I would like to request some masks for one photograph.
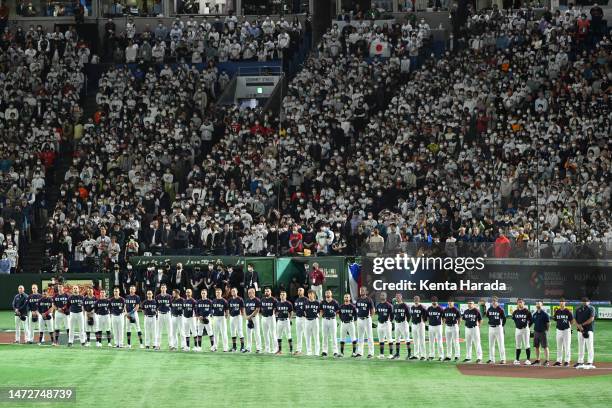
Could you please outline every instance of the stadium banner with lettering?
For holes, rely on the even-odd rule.
[[[612,299],[612,268],[609,264],[590,261],[566,261],[534,262],[530,260],[489,260],[485,258],[455,257],[412,257],[404,254],[386,257],[362,257],[361,283],[372,293],[387,292],[388,295],[401,292],[406,300],[416,295],[428,299],[434,295],[441,299],[452,297],[459,299],[478,298],[487,298],[493,295],[506,298],[555,299],[562,297],[575,300],[587,296],[593,300],[603,300],[608,301]]]

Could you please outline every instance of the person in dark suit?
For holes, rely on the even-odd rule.
[[[243,284],[244,292],[253,287],[258,293],[260,289],[259,278],[257,271],[254,270],[253,264],[247,264],[247,271],[245,274]]]
[[[204,287],[204,274],[201,270],[201,268],[196,266],[190,276],[190,286],[195,296],[196,295],[197,296]]]
[[[155,291],[156,289],[156,274],[155,267],[151,265],[144,271],[142,278],[142,282],[143,292],[145,293],[149,290]]]
[[[145,246],[149,251],[154,252],[162,251],[161,250],[163,244],[162,237],[162,229],[160,228],[157,220],[153,220],[150,225],[146,232],[145,237]]]
[[[133,269],[131,264],[128,264],[124,270],[122,270],[122,278],[123,294],[129,294],[129,287],[135,284],[137,288],[139,288],[137,276],[136,271]]]
[[[160,293],[161,287],[161,286],[165,284],[168,288],[170,285],[170,275],[163,269],[165,268],[158,268],[153,277],[154,287],[153,291],[157,294]]]
[[[189,278],[188,273],[183,267],[182,263],[177,263],[176,270],[173,272],[171,280],[170,285],[172,289],[177,289],[181,291],[181,294],[184,294],[187,287],[187,283],[189,282]]]
[[[233,267],[234,266],[228,266],[228,281],[230,289],[234,287],[238,289],[239,296],[244,297],[244,293],[242,291],[242,286],[244,279],[244,275],[241,267],[237,266]]]

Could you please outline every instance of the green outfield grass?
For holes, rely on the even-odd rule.
[[[456,369],[454,363],[368,360],[342,359],[203,352],[197,353],[97,348],[39,347],[35,345],[0,345],[0,382],[3,386],[76,387],[77,404],[32,403],[28,405],[10,402],[10,406],[71,406],[154,407],[171,405],[182,407],[189,404],[206,407],[377,407],[406,406],[458,408],[463,407],[603,407],[612,405],[612,375],[554,380],[464,376]],[[595,343],[597,361],[612,362],[612,322],[597,321]],[[511,361],[514,357],[513,325],[506,332],[507,358]],[[0,330],[13,329],[13,315],[3,311],[0,315]],[[482,329],[484,359],[488,359],[487,328]],[[575,336],[572,341],[573,359],[577,352]],[[556,355],[553,339],[551,353],[553,361]],[[204,347],[207,351],[209,343],[205,338]],[[462,357],[465,351],[462,343]]]

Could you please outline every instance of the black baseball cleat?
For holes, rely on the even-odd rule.
[[[469,362],[472,360],[467,358],[462,361],[464,362]]]
[[[491,364],[494,362],[491,360],[489,360],[485,363],[487,364]]]
[[[336,358],[340,356],[339,355],[338,353],[334,353],[333,356],[334,357]]]
[[[396,360],[400,358],[401,357],[397,354],[396,354],[392,356],[391,359]]]
[[[459,360],[459,357],[455,357],[454,360],[456,362],[460,361]]]
[[[372,359],[373,357],[373,355],[372,354],[368,354],[367,357],[368,359]]]
[[[434,358],[432,357],[430,357],[426,360],[431,361],[433,361]]]
[[[481,363],[481,359],[477,359],[476,362],[476,364],[480,364]]]
[[[147,350],[151,348],[149,346],[145,346],[145,350],[146,348]]]
[[[67,347],[72,347],[73,345],[73,343],[69,343],[68,342]]]
[[[247,350],[245,348],[241,348],[240,351],[242,353],[246,353]]]
[[[323,357],[327,357],[328,354],[325,352],[324,352],[320,355]]]
[[[546,360],[542,363],[542,366],[549,366],[549,362],[550,361]]]
[[[31,344],[29,345],[33,344],[33,341],[28,341],[27,344]]]
[[[425,361],[426,360],[425,357],[421,357],[420,359],[421,361]]]
[[[451,361],[451,358],[450,357],[446,357],[445,359],[444,357],[444,361]]]
[[[344,356],[344,354],[340,353],[336,356],[339,358],[343,358]]]
[[[499,364],[504,365],[506,364],[505,360],[501,360]]]
[[[362,357],[362,355],[358,353],[353,353],[352,357],[358,358]]]
[[[445,360],[441,357],[439,358],[438,359],[439,362],[441,362]]]
[[[531,364],[535,365],[539,365],[540,364],[540,360],[538,360],[540,359],[536,360]]]
[[[565,367],[569,367],[570,363],[568,362],[566,362],[562,365]]]
[[[410,360],[418,360],[418,357],[414,356],[410,356],[409,359]]]
[[[561,362],[558,361],[554,363],[553,366],[554,366],[558,367],[562,365]]]
[[[575,368],[582,366],[584,365],[581,363],[576,363],[572,366]],[[568,364],[567,362],[566,364]]]

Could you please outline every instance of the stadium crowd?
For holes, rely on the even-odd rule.
[[[61,196],[49,224],[48,251],[79,261],[100,256],[108,267],[138,253],[200,253],[220,255],[248,254],[253,255],[310,253],[319,255],[407,251],[440,251],[447,254],[470,253],[497,257],[518,256],[539,257],[604,256],[612,243],[610,224],[610,39],[598,20],[577,10],[538,17],[526,10],[500,12],[495,9],[473,13],[462,35],[449,43],[448,51],[437,59],[430,55],[429,28],[424,22],[380,27],[333,28],[289,85],[280,119],[258,109],[213,106],[209,103],[230,80],[210,61],[201,73],[186,64],[159,67],[112,68],[100,78],[96,115],[87,119],[78,138],[73,164],[64,177]],[[207,35],[215,23],[176,23],[160,37],[171,43],[174,29],[179,42]],[[256,35],[241,36],[247,24],[225,19],[221,38],[233,38],[244,47]],[[127,25],[125,40],[143,44],[157,37],[157,29],[137,33]],[[390,59],[367,58],[375,40],[389,48]],[[275,24],[273,34],[280,35],[292,27]],[[119,46],[106,37],[107,52]],[[267,35],[262,21],[260,32]]]
[[[302,25],[296,16],[291,22],[281,18],[276,21],[268,16],[249,21],[243,17],[239,19],[231,13],[224,18],[217,16],[213,18],[205,17],[197,21],[193,16],[184,20],[178,17],[168,26],[160,19],[156,27],[145,25],[144,29],[138,30],[133,18],[128,19],[124,31],[120,31],[111,17],[104,26],[104,56],[118,63],[127,62],[160,63],[174,61],[184,61],[194,63],[205,63],[210,61],[223,62],[230,60],[247,60],[267,61],[290,57],[299,47],[303,32]]]
[[[0,38],[0,142],[0,273],[14,272],[23,253],[29,242],[38,237],[36,228],[43,227],[47,222],[47,187],[54,179],[54,168],[61,140],[72,138],[79,130],[78,122],[81,117],[80,94],[85,81],[81,66],[89,61],[90,52],[87,44],[79,39],[75,30],[47,32],[40,26],[32,26],[26,31],[19,27],[13,31],[6,28]]]

